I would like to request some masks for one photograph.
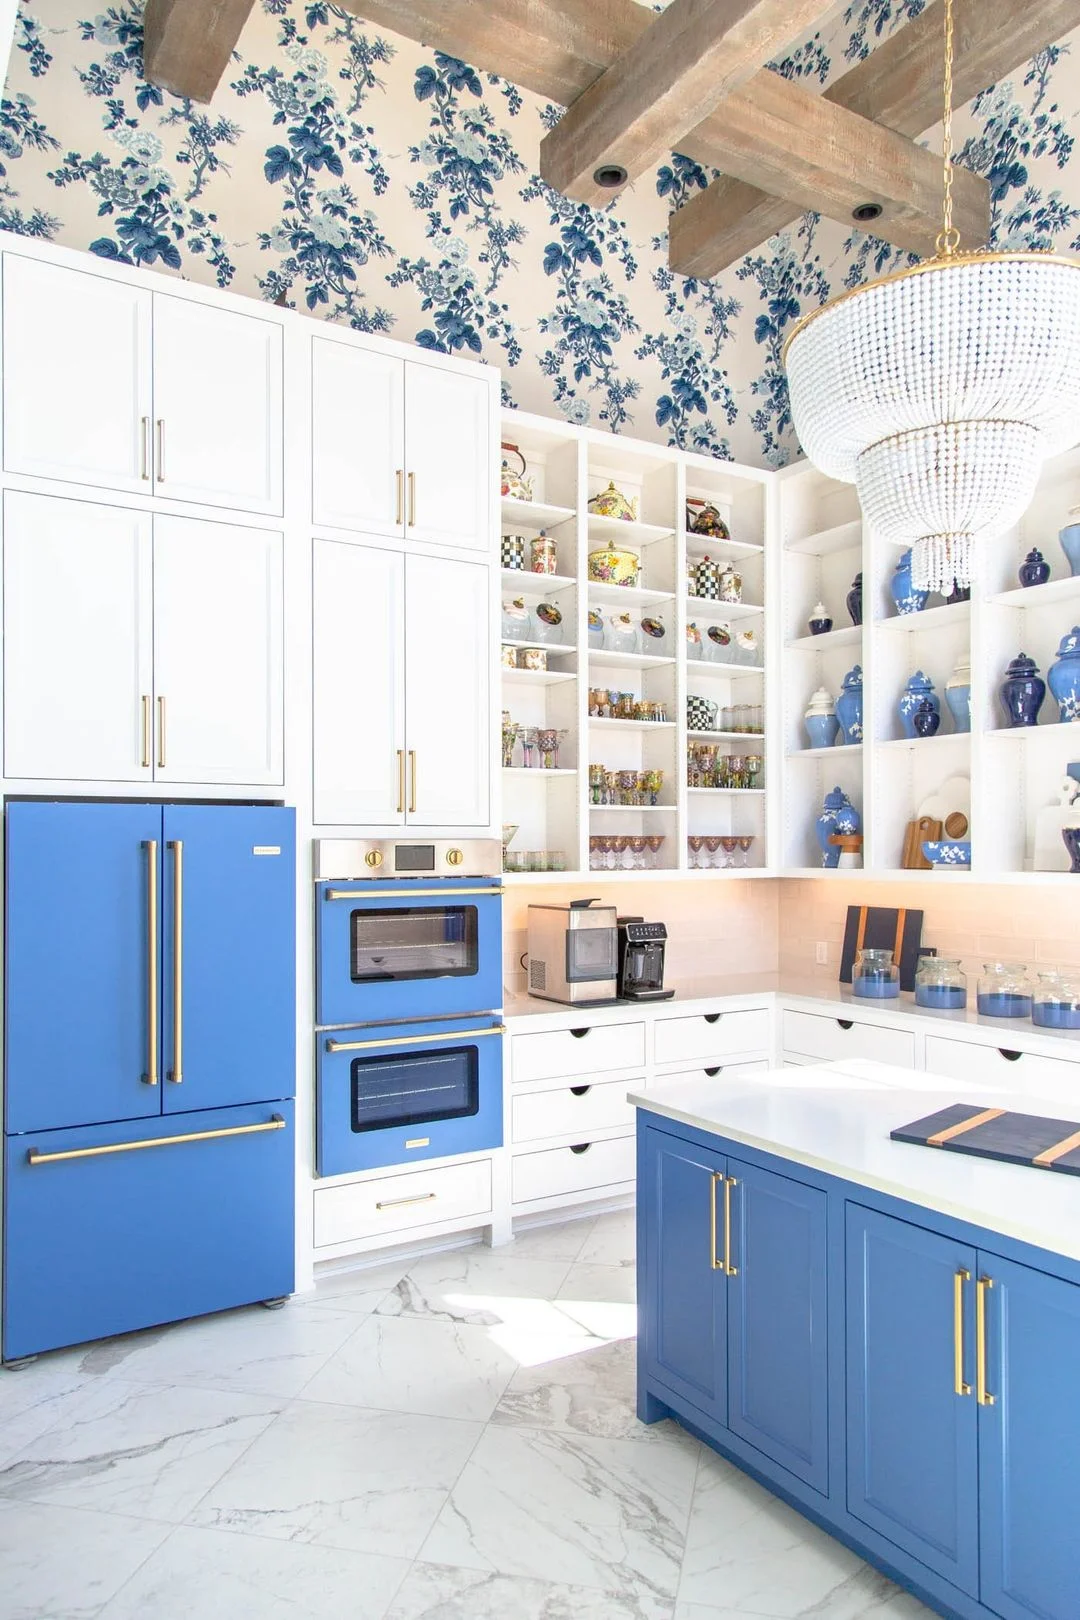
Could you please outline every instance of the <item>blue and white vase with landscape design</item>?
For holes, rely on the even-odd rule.
[[[1063,723],[1080,722],[1080,626],[1074,626],[1062,640],[1059,646],[1056,659],[1050,666],[1047,673],[1047,682],[1059,709],[1059,720]]]
[[[843,678],[842,687],[835,704],[835,712],[840,728],[840,745],[846,745],[863,742],[863,679],[861,666],[855,665]]]
[[[1059,540],[1069,564],[1071,574],[1075,576],[1080,574],[1080,507],[1072,507],[1069,512],[1069,523],[1059,531]]]
[[[925,607],[929,592],[915,590],[912,581],[912,551],[909,549],[902,554],[897,562],[890,584],[890,590],[898,615],[904,615],[922,611]]]
[[[956,665],[945,686],[945,698],[953,720],[955,732],[966,733],[971,731],[971,688],[970,659],[969,655],[964,655],[957,659]]]
[[[1031,727],[1037,725],[1039,713],[1046,695],[1046,686],[1033,659],[1021,652],[1009,665],[999,691],[1000,700],[1008,728]]]
[[[840,847],[829,843],[830,834],[842,832],[858,832],[861,826],[861,818],[842,789],[838,785],[825,795],[822,811],[815,822],[816,837],[822,854],[822,867],[829,869],[839,866]]]
[[[934,689],[932,679],[919,669],[909,679],[899,701],[898,710],[901,723],[903,736],[908,739],[915,739],[918,734],[914,724],[914,717],[924,700],[928,700],[933,710],[940,713],[940,702]]]

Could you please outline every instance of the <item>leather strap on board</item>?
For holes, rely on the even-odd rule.
[[[1002,1116],[1007,1111],[1000,1108],[987,1108],[965,1120],[933,1134],[927,1138],[927,1145],[939,1147],[959,1136],[975,1128]]]
[[[906,909],[899,909],[897,913],[897,925],[894,943],[893,958],[895,964],[899,967],[901,960],[903,941],[906,924]],[[855,947],[856,956],[863,948],[868,921],[868,907],[863,906],[859,912],[859,919]]]
[[[868,916],[868,907],[864,906],[860,908],[857,935],[855,945],[856,956],[863,948]]]
[[[1080,1146],[1080,1129],[1070,1135],[1039,1154],[1032,1160],[1032,1165],[1040,1167],[1050,1167],[1060,1158],[1074,1149]]]

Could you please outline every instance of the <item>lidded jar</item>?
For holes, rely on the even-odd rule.
[[[1032,989],[1026,966],[1022,964],[999,961],[984,963],[977,987],[977,1011],[982,1016],[1010,1018],[1029,1018],[1032,1012]]]
[[[702,637],[699,627],[692,621],[686,625],[686,655],[688,659],[701,659],[703,655]]]
[[[1032,1021],[1036,1026],[1054,1029],[1080,1029],[1080,971],[1075,970],[1038,972],[1032,1007]]]
[[[959,959],[939,956],[920,958],[915,977],[915,1002],[918,1007],[935,1010],[960,1010],[967,1007],[967,978],[961,968]]]
[[[863,948],[859,951],[853,970],[852,989],[854,996],[871,999],[890,999],[898,997],[900,992],[900,975],[891,950]]]
[[[522,597],[517,597],[508,603],[504,602],[502,606],[502,640],[507,641],[527,641],[532,639],[533,626],[531,613]]]
[[[638,648],[638,632],[631,615],[627,612],[620,614],[613,614],[608,617],[604,633],[604,649],[613,652],[636,653]]]

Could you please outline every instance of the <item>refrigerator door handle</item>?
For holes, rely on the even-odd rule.
[[[155,1087],[158,1083],[158,914],[157,865],[158,843],[156,839],[143,841],[148,856],[147,867],[147,1068],[142,1077],[144,1083]]]
[[[174,865],[173,950],[173,1063],[167,1077],[170,1082],[180,1084],[183,1080],[183,846],[182,840],[169,840],[168,847],[173,853]]]

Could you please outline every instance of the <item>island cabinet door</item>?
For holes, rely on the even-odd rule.
[[[824,1495],[828,1493],[828,1380],[826,1264],[827,1252],[827,1194],[791,1178],[730,1159],[727,1168],[732,1260],[727,1282],[728,1334],[728,1428]]]
[[[651,1127],[648,1131],[644,1188],[638,1189],[645,1206],[645,1247],[644,1290],[641,1309],[647,1374],[721,1424],[726,1424],[726,1322],[724,1195],[726,1165],[723,1157]]]
[[[849,1202],[846,1209],[847,1505],[850,1513],[956,1586],[975,1596],[978,1589],[978,1409],[975,1397],[975,1250],[935,1233]]]
[[[978,1388],[982,1604],[1007,1620],[1075,1620],[1080,1612],[1080,1407],[1075,1394],[1080,1364],[1080,1286],[980,1251],[978,1277],[982,1298],[979,1324],[986,1348],[986,1376]]]

